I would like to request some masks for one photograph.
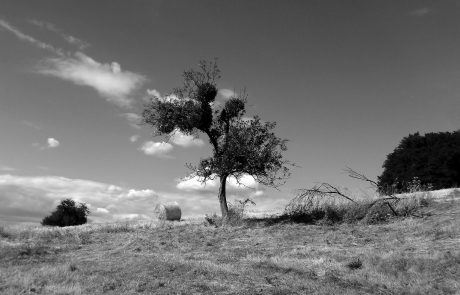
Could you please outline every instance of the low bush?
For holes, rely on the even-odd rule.
[[[418,216],[417,213],[422,207],[428,206],[432,201],[428,192],[419,197],[413,195],[395,199],[366,200],[357,202],[339,203],[334,202],[321,195],[312,194],[294,198],[286,207],[284,212],[279,219],[299,223],[329,225],[340,223],[352,223],[361,222],[367,224],[373,224],[385,222],[389,222],[392,218],[399,217]]]
[[[60,226],[58,227],[72,226],[85,224],[87,221],[87,216],[90,212],[88,208],[84,203],[76,204],[76,202],[71,199],[65,199],[58,205],[55,211],[53,211],[51,215],[46,217],[42,220],[41,224],[47,226]]]
[[[390,221],[391,218],[394,217],[394,214],[389,206],[387,202],[378,202],[374,204],[372,204],[369,207],[367,212],[365,216],[362,220],[363,223],[368,224],[373,224],[382,223]]]
[[[350,223],[352,223],[360,221],[364,219],[365,218],[369,208],[371,204],[370,204],[366,202],[361,202],[357,203],[352,203],[344,205],[344,209],[343,222]]]

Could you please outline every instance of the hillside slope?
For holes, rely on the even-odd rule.
[[[16,231],[6,228],[0,231],[0,294],[225,294],[459,294],[460,284],[460,190],[455,190],[423,210],[424,218],[397,219],[387,224],[366,225],[362,224],[342,224],[334,226],[305,225],[289,223],[280,223],[269,226],[262,223],[255,223],[250,226],[217,228],[203,224],[164,223],[157,226],[119,224],[99,226],[88,226],[59,229],[35,229]]]

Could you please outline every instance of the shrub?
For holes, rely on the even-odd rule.
[[[364,223],[368,224],[372,224],[388,222],[394,215],[387,202],[377,202],[377,203],[371,206],[368,210],[363,220]]]
[[[343,207],[334,205],[326,205],[324,208],[324,215],[323,220],[322,220],[324,224],[331,225],[337,223],[342,222],[344,216],[345,211],[344,211]]]
[[[352,223],[357,222],[365,218],[366,215],[370,206],[369,202],[358,202],[360,203],[355,203],[346,205],[344,210],[345,210],[344,216],[343,217],[343,221],[348,223]]]
[[[71,199],[65,199],[58,205],[56,209],[51,215],[46,217],[42,220],[41,224],[47,226],[60,226],[58,227],[72,226],[85,224],[87,221],[87,216],[90,212],[86,205],[81,203],[76,205],[76,202]]]

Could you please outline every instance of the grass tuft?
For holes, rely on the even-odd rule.
[[[346,265],[349,269],[353,270],[362,268],[363,263],[362,262],[360,258],[354,258],[354,259],[347,263]]]
[[[10,239],[14,237],[14,235],[3,226],[0,226],[0,237],[3,238]]]

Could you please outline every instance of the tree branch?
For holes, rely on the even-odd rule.
[[[371,183],[374,187],[377,187],[379,185],[375,181],[368,178],[363,174],[356,171],[348,167],[345,170],[344,168],[344,172],[347,172],[349,177],[364,181]]]
[[[328,195],[338,195],[354,203],[358,203],[355,201],[350,197],[341,192],[338,188],[328,183],[322,183],[318,186],[314,186],[313,188],[309,189],[302,190],[302,194],[301,195],[313,194]]]

